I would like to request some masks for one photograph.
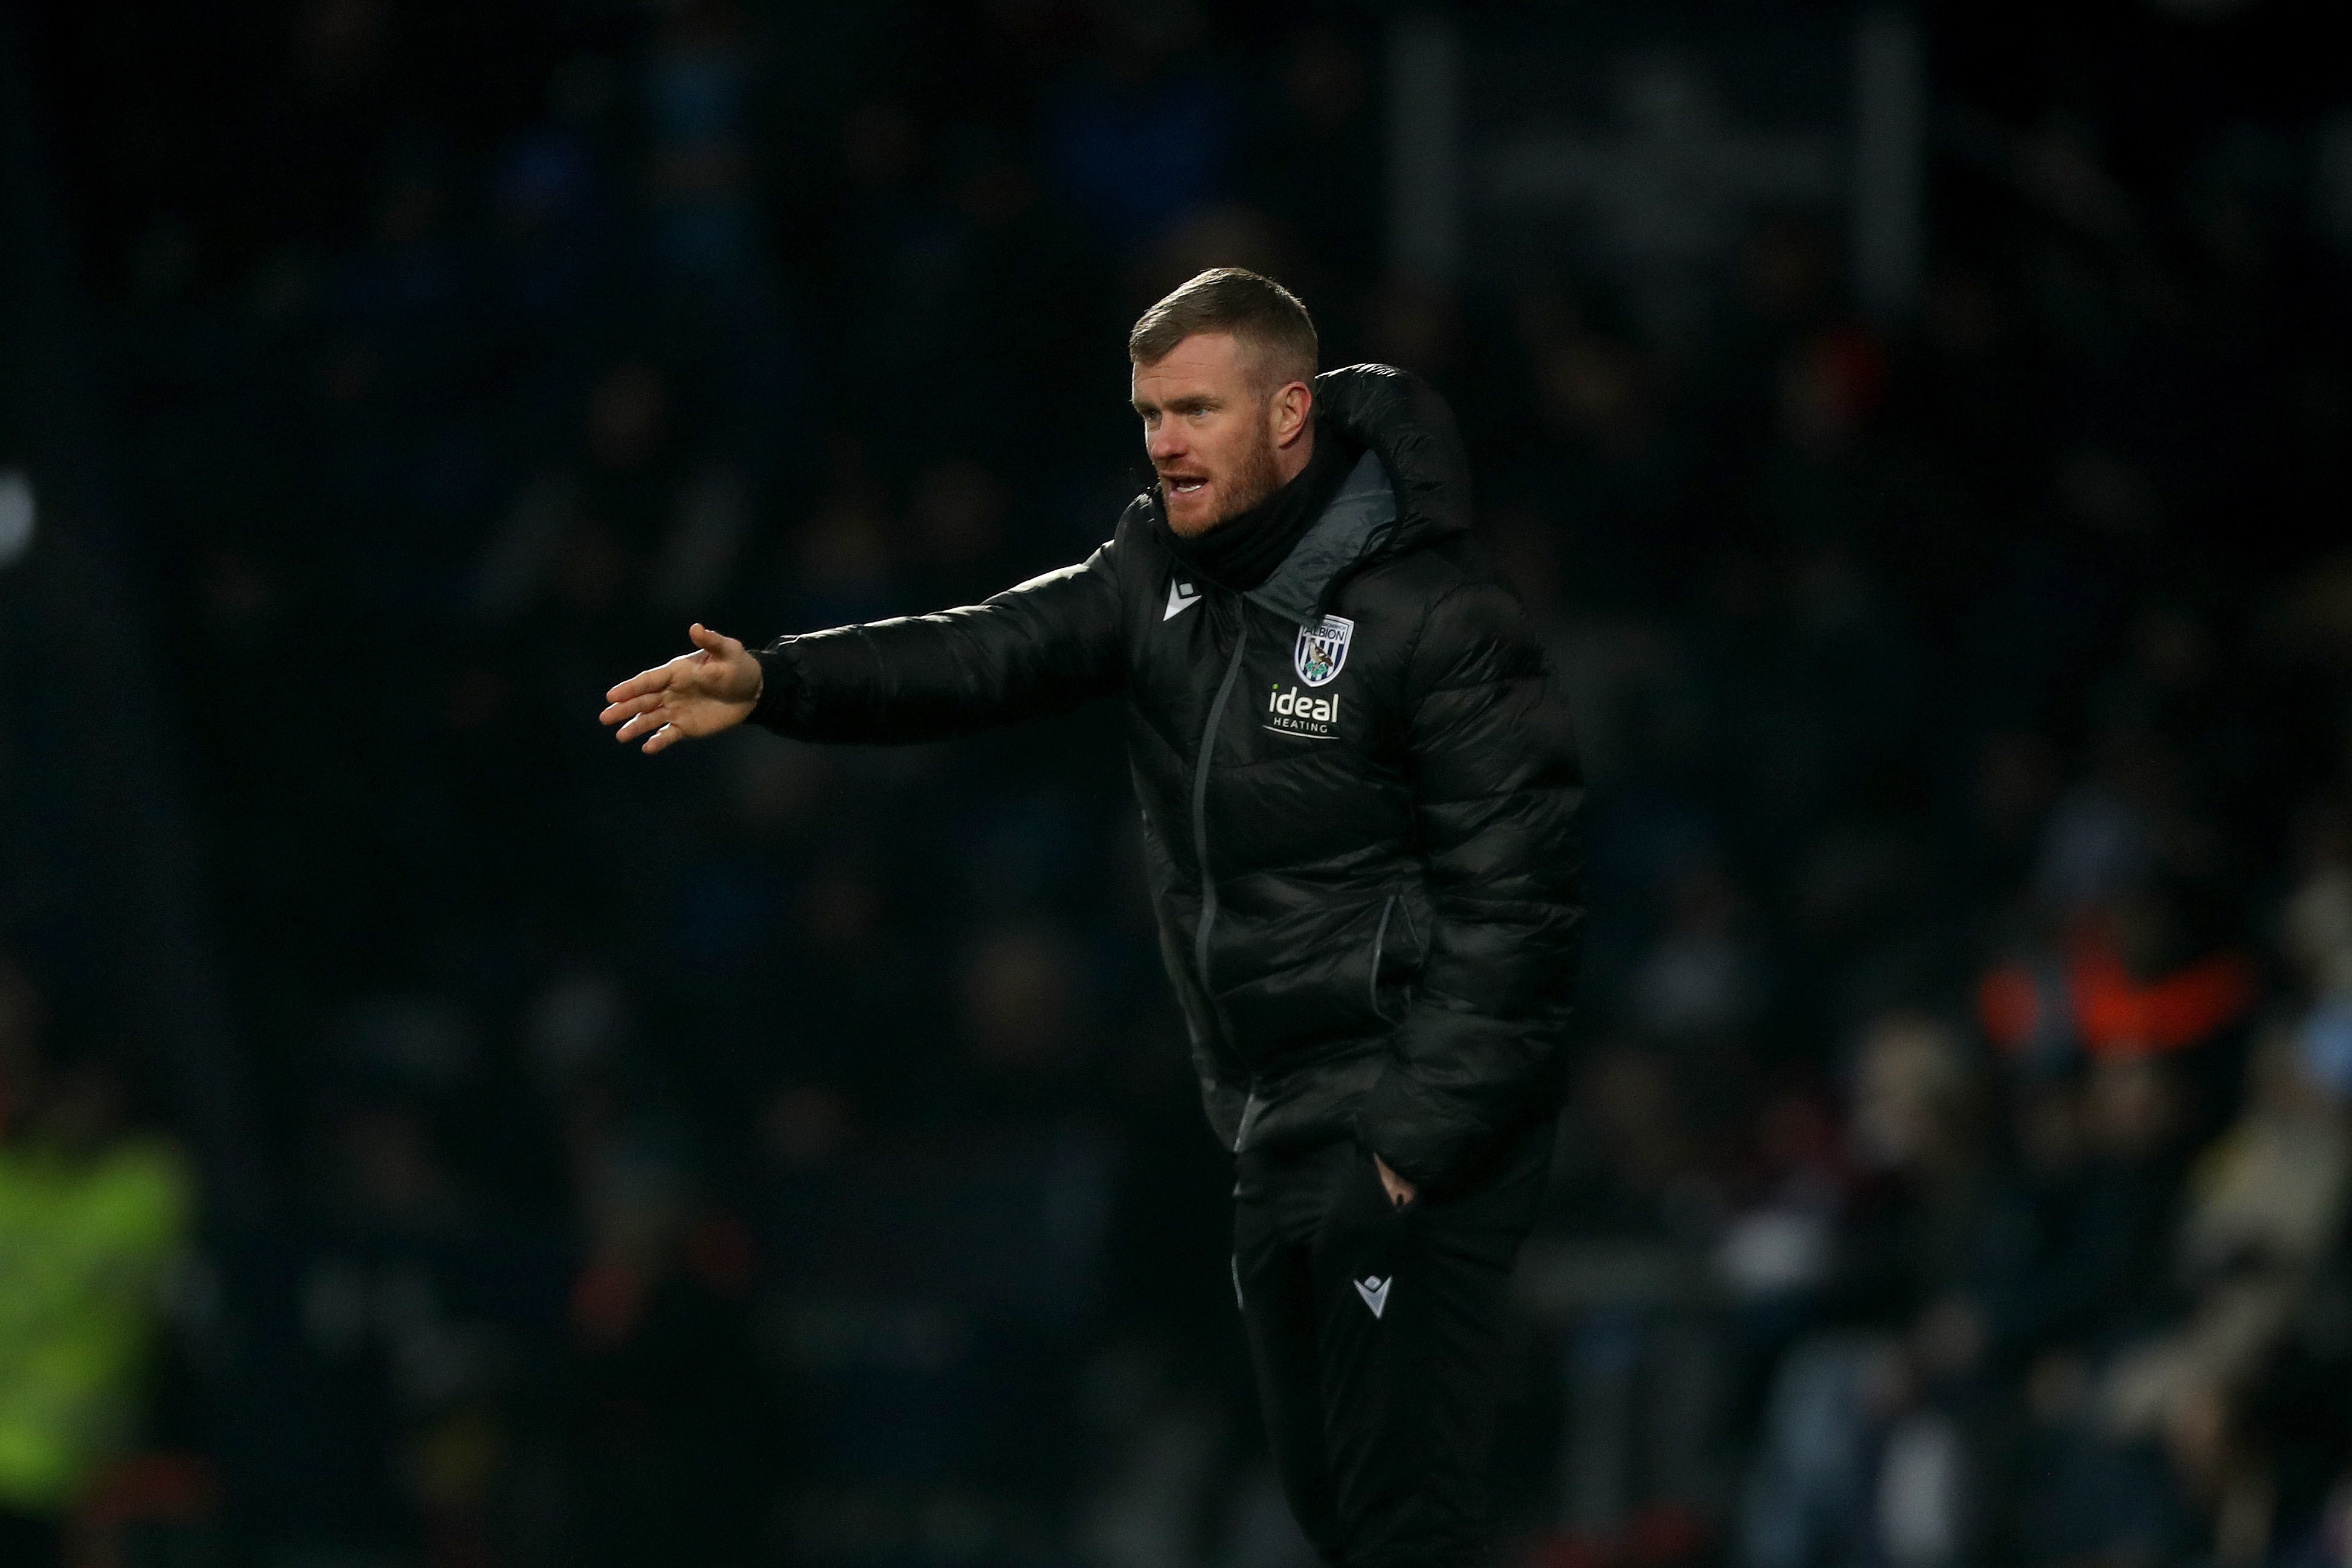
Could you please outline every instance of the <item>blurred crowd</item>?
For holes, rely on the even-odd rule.
[[[1588,767],[1586,1033],[1552,1200],[1524,1261],[1496,1484],[1514,1561],[1541,1568],[2328,1563],[2352,1546],[2352,558],[2332,552],[2352,458],[2352,120],[2229,89],[2230,6],[2179,7],[1928,31],[1937,83],[1933,247],[1915,320],[1870,321],[1853,307],[1831,218],[1750,214],[1704,319],[1664,331],[1587,268],[1442,281],[1384,262],[1383,10],[1129,4],[792,5],[738,0],[318,0],[240,10],[101,0],[32,25],[95,312],[121,506],[157,620],[278,1198],[259,1227],[213,1226],[141,1045],[91,1024],[104,974],[17,899],[0,970],[0,1525],[104,1563],[217,1559],[286,1568],[979,1563],[1272,1568],[1303,1561],[1263,1458],[1227,1283],[1227,1162],[1204,1130],[1153,939],[1113,714],[1086,713],[948,748],[824,752],[746,733],[643,759],[593,722],[606,686],[677,651],[692,619],[750,638],[962,602],[1082,555],[1145,478],[1118,345],[1139,307],[1202,265],[1261,267],[1307,300],[1332,363],[1398,363],[1449,394],[1473,450],[1484,532],[1554,646]]]

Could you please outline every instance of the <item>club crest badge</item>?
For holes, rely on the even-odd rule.
[[[1336,616],[1326,616],[1318,626],[1300,626],[1293,660],[1299,678],[1309,687],[1321,687],[1335,679],[1344,666],[1352,635],[1354,621]]]

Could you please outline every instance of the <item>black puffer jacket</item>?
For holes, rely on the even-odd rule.
[[[1522,608],[1470,539],[1467,468],[1449,410],[1424,383],[1385,366],[1328,372],[1315,382],[1318,427],[1364,454],[1334,500],[1270,579],[1244,595],[1197,580],[1170,549],[1149,492],[1129,507],[1112,540],[1084,561],[963,609],[790,637],[760,653],[768,679],[755,720],[809,741],[896,742],[937,740],[1121,692],[1164,961],[1186,1016],[1211,1123],[1234,1149],[1304,1145],[1353,1133],[1409,1180],[1440,1185],[1469,1175],[1513,1133],[1557,1110],[1581,921],[1575,823],[1582,787],[1561,694]]]

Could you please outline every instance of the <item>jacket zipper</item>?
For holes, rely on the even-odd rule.
[[[1241,666],[1246,643],[1246,613],[1238,623],[1234,650],[1212,705],[1200,746],[1192,794],[1194,844],[1202,887],[1202,905],[1195,942],[1196,971],[1213,1021],[1216,1011],[1210,978],[1210,941],[1218,908],[1216,887],[1210,870],[1205,802],[1214,739]]]

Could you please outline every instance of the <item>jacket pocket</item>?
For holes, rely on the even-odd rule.
[[[1418,938],[1410,931],[1411,916],[1404,899],[1391,894],[1384,901],[1373,939],[1368,983],[1368,1001],[1373,1015],[1386,1024],[1401,1021],[1411,1000],[1411,979],[1418,973],[1420,963]]]
[[[1215,1029],[1255,1073],[1287,1071],[1294,1052],[1315,1052],[1338,1042],[1363,1042],[1392,1028],[1409,1004],[1409,982],[1418,977],[1418,956],[1404,933],[1403,898],[1378,893],[1340,910],[1308,904],[1293,921],[1277,926],[1229,921],[1218,932],[1215,968],[1220,988],[1206,1001]]]

